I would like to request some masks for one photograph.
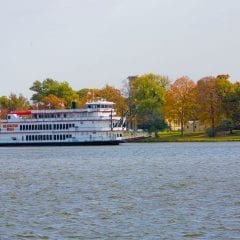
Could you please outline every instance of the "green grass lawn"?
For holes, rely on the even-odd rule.
[[[208,142],[227,141],[240,141],[240,132],[239,130],[235,130],[234,132],[233,130],[233,134],[229,134],[229,132],[223,132],[214,137],[208,137],[205,132],[200,132],[184,133],[184,136],[182,137],[180,132],[159,132],[159,137],[157,138],[152,137],[148,139],[147,139],[143,141],[156,142]]]

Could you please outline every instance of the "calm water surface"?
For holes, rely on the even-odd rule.
[[[0,148],[0,239],[106,239],[220,239],[227,240],[240,238],[240,143],[166,143],[144,144],[123,144],[119,146],[84,147],[64,147]]]

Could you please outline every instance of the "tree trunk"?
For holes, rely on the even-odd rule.
[[[184,125],[183,119],[183,115],[182,113],[181,120],[181,135],[183,138]]]
[[[214,107],[212,102],[211,105],[211,124],[212,132],[212,136],[215,137],[215,122],[214,111]]]

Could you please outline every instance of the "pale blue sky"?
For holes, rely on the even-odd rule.
[[[240,81],[240,68],[239,64],[240,48],[240,0],[234,0],[0,0],[0,29],[1,33],[0,42],[0,96],[8,95],[12,92],[30,97],[32,93],[29,88],[35,80],[43,80],[47,78],[52,78],[59,81],[67,81],[76,90],[87,87],[92,88],[101,88],[107,84],[120,88],[124,79],[131,75],[147,73],[151,72],[168,76],[173,82],[176,78],[186,75],[196,81],[204,76],[228,73],[233,81]]]

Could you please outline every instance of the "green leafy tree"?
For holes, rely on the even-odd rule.
[[[53,95],[57,97],[57,98],[64,99],[67,109],[71,106],[72,101],[78,101],[79,99],[77,93],[71,88],[67,82],[59,82],[55,80],[49,78],[41,82],[41,81],[38,80],[33,83],[32,87],[29,89],[35,92],[32,96],[31,101],[32,99],[34,103],[44,102],[43,101],[44,98],[50,95]]]
[[[0,104],[1,114],[1,118],[6,118],[6,116],[9,111],[20,110],[25,110],[30,108],[30,104],[27,98],[25,98],[22,94],[18,95],[12,93],[9,97],[5,96],[0,97]]]
[[[136,117],[137,125],[140,127],[146,127],[150,131],[154,131],[157,138],[158,134],[158,131],[165,128],[166,126],[164,119],[162,108],[163,108],[164,101],[166,90],[167,85],[168,86],[169,82],[167,78],[162,76],[151,74],[147,74],[140,76],[135,79],[131,82],[130,88],[131,94],[131,101],[132,105],[131,108],[132,114]]]
[[[236,127],[240,125],[240,83],[238,82],[234,84],[232,84],[231,90],[224,96],[223,101],[223,106],[226,118],[226,120]]]

